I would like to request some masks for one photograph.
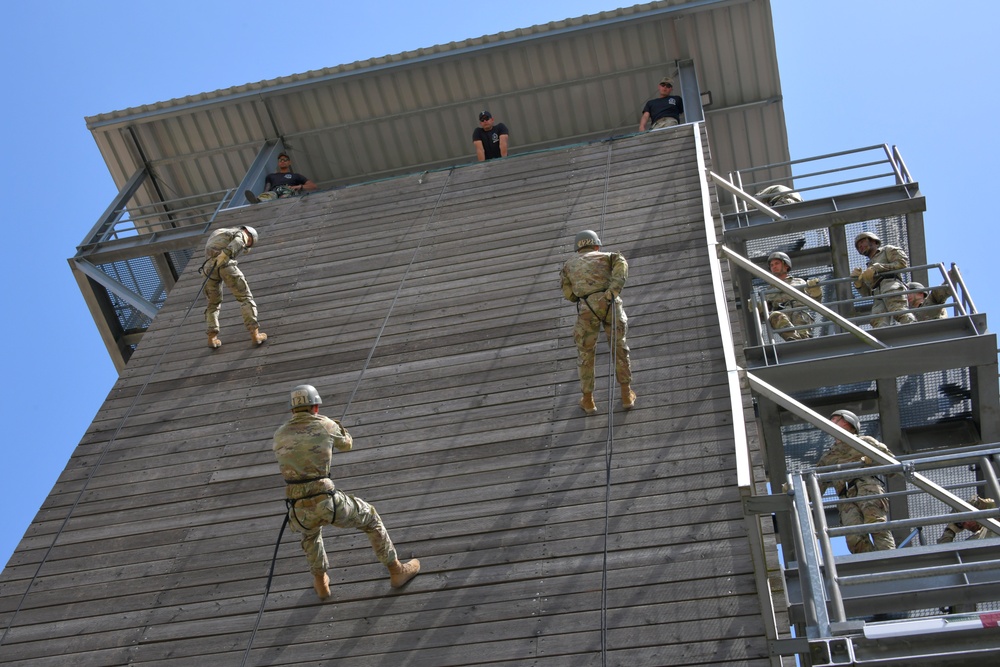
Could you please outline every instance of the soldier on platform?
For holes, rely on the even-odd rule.
[[[931,289],[916,281],[912,281],[906,284],[907,290],[919,290],[921,291],[907,293],[906,298],[910,309],[942,305],[946,303],[949,297],[947,286],[941,286]],[[925,321],[948,318],[944,307],[933,310],[920,311],[913,313],[917,321]]]
[[[855,268],[852,272],[855,287],[862,296],[873,296],[872,315],[888,312],[895,313],[892,317],[900,324],[908,324],[916,321],[914,315],[907,311],[907,301],[904,294],[906,288],[896,274],[886,275],[886,272],[896,271],[908,267],[908,257],[902,249],[891,245],[882,246],[880,238],[871,232],[862,232],[855,238],[855,247],[860,254],[868,258],[868,264],[866,269]],[[870,322],[872,327],[881,327],[890,324],[890,317],[877,317]]]
[[[314,589],[321,600],[330,596],[328,570],[329,564],[323,540],[322,527],[326,525],[360,530],[367,535],[378,560],[387,567],[390,574],[390,584],[394,589],[403,586],[419,572],[420,564],[416,558],[402,564],[397,558],[397,552],[376,509],[364,500],[337,489],[330,476],[333,450],[346,452],[352,449],[353,439],[339,422],[319,414],[320,396],[312,385],[298,385],[290,393],[292,417],[275,432],[273,449],[286,485],[286,503],[291,530],[301,534],[301,544],[314,578]]]
[[[958,534],[966,530],[970,531],[972,534],[966,538],[967,540],[978,539],[984,539],[992,534],[990,530],[973,520],[949,524],[944,530],[941,536],[937,541],[938,544],[953,542]],[[996,502],[991,498],[982,498],[977,495],[969,499],[969,503],[979,510],[997,509]]]
[[[244,323],[250,333],[252,343],[259,346],[267,339],[267,335],[259,331],[257,307],[245,277],[238,267],[236,257],[241,254],[248,253],[258,238],[256,230],[249,226],[218,229],[211,234],[206,244],[206,260],[202,267],[202,271],[207,278],[204,288],[207,304],[205,312],[209,347],[218,349],[222,344],[218,337],[219,329],[219,314],[223,298],[222,283],[226,284],[239,303]]]
[[[832,485],[840,499],[859,498],[855,501],[838,504],[841,525],[846,526],[886,523],[889,501],[884,497],[885,489],[877,477],[865,474],[862,469],[858,469],[856,477],[834,480],[824,483],[824,489]],[[867,534],[850,534],[845,536],[850,553],[863,553],[896,548],[894,538],[890,530],[874,530]],[[860,462],[866,465],[873,463],[871,459],[844,442],[836,440],[833,445],[817,462],[818,467]],[[857,436],[860,431],[860,420],[852,411],[838,410],[831,415],[830,422]],[[869,436],[859,436],[866,443],[891,455],[890,451],[886,445]]]
[[[776,184],[767,187],[756,193],[755,197],[769,206],[775,206],[796,203],[801,203],[803,200],[799,193],[786,186],[780,184]]]
[[[767,321],[783,340],[790,341],[812,338],[812,329],[789,329],[794,326],[809,326],[815,323],[811,310],[790,310],[804,307],[803,303],[777,289],[771,288],[764,292],[764,298],[770,314]],[[768,266],[771,274],[795,288],[804,292],[814,299],[820,299],[823,295],[817,279],[805,280],[789,275],[793,263],[786,253],[777,251],[771,253],[768,258]],[[792,312],[785,313],[785,309]]]
[[[594,231],[586,230],[577,234],[575,240],[576,255],[567,261],[561,269],[561,287],[565,299],[576,303],[578,315],[573,334],[578,353],[578,370],[583,395],[579,405],[589,416],[598,412],[593,397],[595,382],[594,372],[596,348],[599,331],[603,326],[610,345],[614,346],[616,376],[621,388],[622,406],[626,411],[633,407],[637,396],[630,386],[632,380],[629,351],[626,341],[627,319],[620,296],[628,277],[628,265],[622,253],[600,252],[601,241]]]

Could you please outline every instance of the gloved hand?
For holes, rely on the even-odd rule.
[[[859,280],[867,284],[871,284],[873,282],[875,274],[875,266],[870,266],[862,271],[859,276]]]
[[[819,286],[819,279],[813,278],[807,281],[805,290],[804,290],[807,295],[814,299],[820,299],[822,296],[822,287]]]
[[[604,294],[604,298],[610,301],[614,300],[615,296],[616,296],[613,290],[609,289],[607,290],[606,290]]]
[[[854,287],[861,290],[862,284],[860,277],[863,270],[859,268],[855,268],[851,270],[851,275],[854,279]]]
[[[230,258],[225,252],[221,252],[214,258],[213,270],[216,270],[222,267],[229,262]]]

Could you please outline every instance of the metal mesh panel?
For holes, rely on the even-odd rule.
[[[182,249],[184,250],[172,251],[167,253],[169,261],[174,268],[176,275],[180,275],[183,271],[194,254],[194,249]]]
[[[166,292],[151,258],[146,256],[132,259],[97,265],[99,269],[124,287],[141,296],[157,308],[161,307],[166,298]],[[123,330],[128,333],[145,330],[151,321],[149,317],[144,314],[118,295],[108,290],[108,297]]]
[[[909,428],[971,418],[972,405],[971,396],[971,383],[967,368],[930,372],[922,375],[910,375],[897,378],[897,386],[901,415],[901,424],[903,428]]]

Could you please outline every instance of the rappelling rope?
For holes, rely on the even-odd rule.
[[[420,238],[397,288],[396,292],[382,323],[353,389],[345,407],[341,420],[343,421],[358,389],[371,360],[401,292],[406,279],[422,245],[423,233]],[[449,184],[455,168],[451,168],[434,203],[422,232],[425,232],[433,220],[441,200]]]
[[[616,343],[617,321],[616,300],[612,299],[609,305],[612,317],[608,378],[608,421],[605,454],[606,477],[605,486],[604,521],[601,591],[601,651],[602,667],[607,667],[607,635],[608,631],[607,614],[607,598],[608,552],[612,462],[614,422],[613,418],[616,357]],[[607,208],[613,142],[608,142],[608,148],[599,238],[603,241]]]
[[[421,247],[423,234],[414,251],[400,281],[393,299],[384,318],[378,333],[371,347],[353,390],[347,401],[341,419],[341,423],[346,418],[348,411],[376,349],[403,287],[404,283]],[[247,663],[255,636],[262,617],[271,585],[280,543],[285,527],[288,523],[288,513],[286,512],[275,546],[261,604],[240,667],[244,667]],[[448,175],[435,201],[422,231],[426,231],[435,216],[437,209],[450,181],[454,168],[448,170]],[[423,216],[422,212],[415,220],[419,220]]]

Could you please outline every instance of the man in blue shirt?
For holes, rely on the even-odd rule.
[[[659,96],[646,102],[639,125],[639,131],[645,131],[651,122],[651,129],[657,129],[676,125],[680,123],[680,116],[683,112],[683,104],[681,96],[671,94],[673,88],[671,79],[665,78],[659,82]]]

